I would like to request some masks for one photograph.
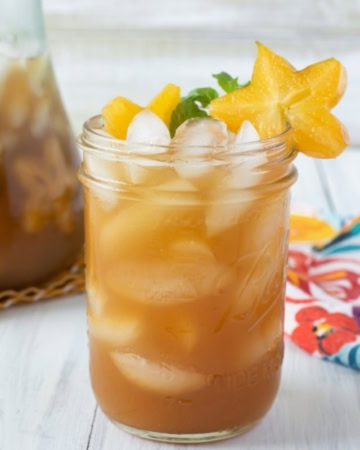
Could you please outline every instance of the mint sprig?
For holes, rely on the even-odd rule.
[[[170,134],[172,138],[175,134],[176,130],[182,123],[191,118],[198,117],[209,117],[208,113],[202,108],[206,108],[210,103],[213,99],[217,98],[219,94],[214,88],[208,87],[204,87],[195,89],[189,92],[187,96],[182,98],[180,102],[175,109],[172,114],[170,124]]]
[[[195,101],[190,98],[184,98],[176,107],[172,113],[170,124],[170,134],[172,138],[174,136],[177,129],[182,123],[191,118],[198,117],[209,117],[208,113],[200,108]]]
[[[213,99],[217,98],[219,95],[217,91],[213,88],[209,87],[205,87],[203,88],[198,88],[193,90],[189,92],[185,99],[190,99],[201,104],[202,107],[207,107]]]
[[[219,72],[221,73],[211,75],[217,80],[217,81],[219,85],[225,92],[229,93],[234,91],[235,90],[243,88],[249,85],[250,81],[246,82],[248,83],[240,84],[238,82],[238,77],[234,78],[232,76],[225,72]]]
[[[209,117],[209,115],[205,109],[209,106],[210,102],[219,96],[217,90],[211,87],[202,87],[190,91],[187,96],[182,98],[180,103],[176,107],[172,113],[170,124],[170,134],[173,138],[177,129],[183,122],[189,119],[197,117],[203,117],[201,118]],[[249,82],[242,85],[238,83],[238,78],[234,78],[225,72],[221,72],[218,74],[211,75],[217,80],[219,85],[224,91],[228,93],[241,88],[245,87],[251,83]]]

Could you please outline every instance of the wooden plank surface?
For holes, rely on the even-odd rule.
[[[75,450],[86,449],[95,407],[95,401],[89,384],[86,333],[86,320],[84,296],[80,295],[75,297],[52,301],[35,305],[16,307],[0,312],[0,450]]]

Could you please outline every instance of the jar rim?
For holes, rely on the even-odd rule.
[[[176,152],[176,149],[184,147],[183,144],[172,143],[168,145],[130,142],[126,140],[119,139],[110,135],[104,131],[104,123],[101,115],[95,115],[87,120],[83,126],[83,133],[78,137],[77,141],[81,149],[86,152],[96,153],[108,159],[112,159],[116,157],[134,158],[138,157],[159,160],[166,162],[169,158],[173,159],[173,152],[169,152],[169,148]],[[186,159],[199,162],[204,159],[204,155],[211,156],[222,159],[225,157],[230,159],[238,157],[249,157],[258,155],[277,147],[290,139],[292,134],[292,128],[288,123],[285,130],[281,133],[273,137],[244,143],[220,145],[185,145],[189,152],[186,152]],[[292,148],[286,152],[286,156],[296,151]],[[197,150],[192,154],[191,149]]]
[[[84,151],[84,159],[79,172],[79,176],[84,185],[96,185],[122,191],[127,182],[119,179],[115,169],[113,173],[107,170],[109,164],[115,164],[114,168],[126,168],[127,172],[131,173],[133,168],[139,167],[155,170],[166,167],[181,173],[185,169],[199,171],[217,168],[229,174],[235,168],[246,167],[251,173],[268,175],[264,185],[273,185],[273,189],[281,189],[289,186],[296,180],[296,170],[292,163],[297,154],[293,144],[291,128],[287,127],[285,131],[277,136],[267,139],[241,144],[227,144],[223,146],[204,146],[164,145],[138,144],[118,139],[108,135],[104,130],[104,124],[101,115],[96,115],[84,123],[83,134],[79,136],[77,141],[79,146]],[[131,181],[132,189],[141,184]],[[248,190],[249,186],[240,189]],[[182,150],[176,152],[176,147]]]

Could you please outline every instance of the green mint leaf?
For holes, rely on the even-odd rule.
[[[234,78],[232,76],[225,72],[219,72],[221,73],[211,75],[218,81],[219,86],[226,92],[229,93],[235,90],[240,89],[249,85],[250,81],[244,84],[239,84],[238,81],[238,77]]]
[[[213,99],[217,98],[219,95],[217,91],[213,88],[209,87],[205,87],[203,88],[198,88],[191,91],[189,93],[185,98],[190,99],[201,104],[202,107],[207,107]]]
[[[210,117],[207,113],[199,108],[195,101],[190,98],[185,98],[178,104],[172,113],[170,124],[170,134],[172,138],[175,134],[176,130],[182,123],[191,118],[198,117]]]

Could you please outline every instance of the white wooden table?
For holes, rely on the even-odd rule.
[[[163,450],[198,449],[201,447],[163,444],[141,440],[120,431],[106,419],[96,404],[89,382],[85,303],[83,294],[74,297],[28,306],[16,307],[0,312],[0,450]],[[201,449],[302,450],[358,450],[360,443],[360,372],[310,357],[287,340],[281,389],[273,408],[260,425],[245,435],[231,440],[210,444],[203,444]],[[297,205],[349,213],[360,211],[360,150],[350,149],[336,161],[321,162],[301,157],[296,161],[301,176],[293,192],[293,202]]]
[[[358,107],[360,99],[359,24],[360,19],[358,2],[311,0],[298,2],[297,8],[285,0],[270,1],[260,0],[211,0],[172,2],[165,0],[142,1],[92,0],[44,0],[49,35],[55,67],[66,104],[77,133],[85,119],[115,95],[126,95],[144,105],[168,81],[179,83],[186,90],[211,83],[210,74],[225,70],[238,75],[243,82],[249,78],[255,50],[252,40],[260,39],[300,67],[323,58],[338,56],[349,70],[349,90],[337,113],[349,127],[353,143],[359,144]],[[97,406],[89,383],[85,304],[84,295],[0,311],[0,450],[195,450],[230,449],[273,450],[358,450],[360,446],[360,372],[312,358],[287,341],[281,388],[277,399],[271,411],[257,428],[241,437],[200,447],[162,444],[144,441],[121,432],[108,421]],[[348,151],[336,161],[318,162],[299,156],[297,163],[300,175],[293,192],[293,205],[345,214],[360,212],[360,149]],[[306,32],[294,32],[296,25],[302,25]],[[329,30],[337,33],[331,37]]]

